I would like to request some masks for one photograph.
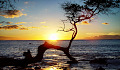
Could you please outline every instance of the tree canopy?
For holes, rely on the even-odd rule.
[[[79,22],[86,20],[92,21],[91,20],[91,18],[96,15],[101,14],[108,14],[115,13],[115,12],[111,10],[117,8],[119,9],[120,7],[120,0],[82,0],[83,4],[81,5],[77,3],[66,2],[61,5],[62,9],[65,11],[65,15],[67,18],[67,19],[62,21],[64,25],[64,27],[63,27],[58,31],[70,32],[68,31],[73,31],[73,32],[70,42],[68,46],[68,50],[70,47],[72,42],[76,36],[77,34],[77,28],[76,24]],[[65,24],[66,20],[68,24],[69,22],[73,27],[67,30],[65,28]]]

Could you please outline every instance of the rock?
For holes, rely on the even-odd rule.
[[[107,64],[107,59],[105,58],[100,58],[92,60],[91,59],[90,63],[94,63],[101,64]]]
[[[35,67],[35,70],[40,70],[42,68],[40,67]]]
[[[100,66],[98,69],[95,70],[106,70]]]
[[[78,63],[78,61],[67,61],[68,64],[74,64]]]

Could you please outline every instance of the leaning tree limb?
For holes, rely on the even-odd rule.
[[[45,43],[39,46],[38,49],[37,55],[34,57],[32,57],[30,51],[26,52],[24,52],[25,59],[27,63],[29,63],[40,62],[43,58],[45,51],[49,49],[56,49],[64,52],[64,53],[71,61],[71,63],[77,63],[78,61],[70,55],[68,48],[57,46],[55,46],[46,42]]]

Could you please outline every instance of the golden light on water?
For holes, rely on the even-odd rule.
[[[49,54],[45,56],[60,56],[56,54],[49,55]]]
[[[60,69],[56,67],[52,66],[42,69],[45,70],[62,70],[64,69]]]

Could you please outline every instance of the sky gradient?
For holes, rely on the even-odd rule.
[[[73,32],[62,32],[57,30],[63,25],[61,21],[62,20],[66,19],[65,14],[65,13],[61,7],[61,4],[67,1],[70,1],[74,3],[82,4],[80,0],[20,0],[15,3],[13,3],[17,9],[18,10],[13,12],[17,15],[9,15],[11,14],[4,15],[0,15],[0,40],[48,40],[52,38],[54,36],[59,40],[67,40],[71,39],[72,33]],[[77,24],[78,29],[78,33],[75,39],[77,40],[82,39],[120,39],[120,9],[111,9],[114,10],[116,13],[117,11],[116,15],[111,14],[107,15],[101,14],[94,17],[90,23],[85,21],[82,22]],[[68,25],[67,24],[66,28],[70,28],[72,26]]]

